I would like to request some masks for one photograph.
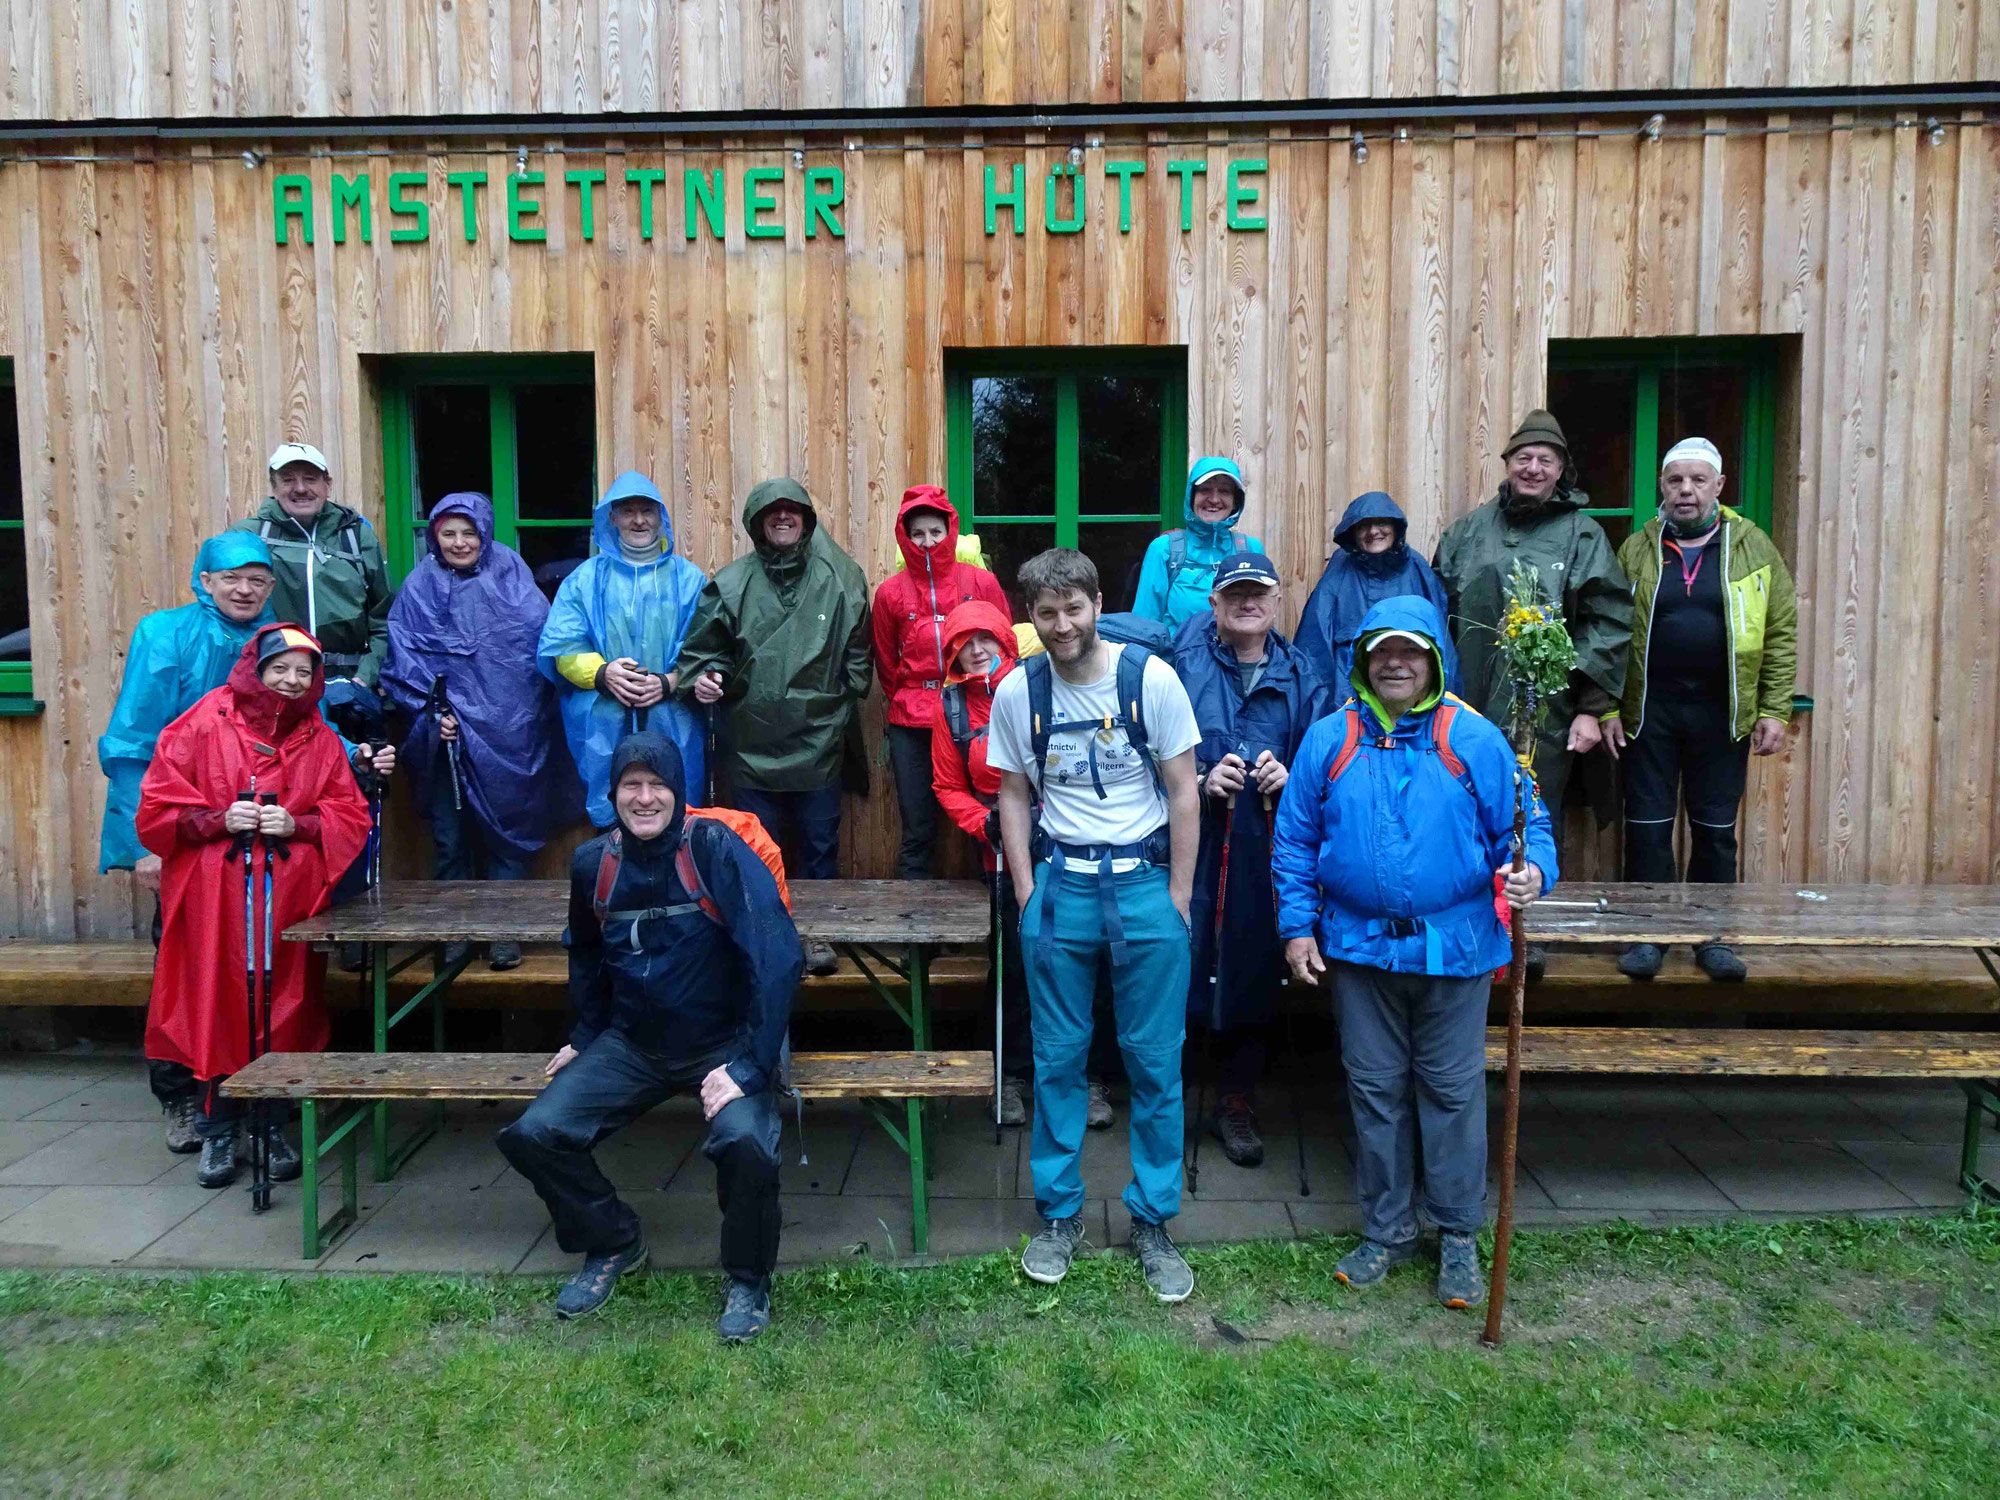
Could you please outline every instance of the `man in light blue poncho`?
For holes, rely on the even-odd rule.
[[[542,631],[538,651],[539,669],[558,686],[565,736],[587,793],[586,812],[595,826],[605,829],[614,821],[607,782],[612,751],[626,735],[648,727],[669,736],[679,749],[691,796],[706,784],[702,724],[692,709],[673,700],[673,668],[706,579],[697,566],[676,552],[671,519],[654,483],[634,470],[615,477],[594,511],[595,554],[563,580]]]

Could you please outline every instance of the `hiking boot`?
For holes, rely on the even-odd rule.
[[[581,1270],[564,1283],[557,1297],[556,1314],[559,1319],[572,1320],[595,1312],[608,1301],[619,1279],[643,1267],[648,1257],[648,1250],[642,1238],[621,1250],[587,1255]]]
[[[178,1155],[191,1154],[202,1150],[202,1141],[196,1126],[196,1098],[191,1092],[163,1106],[165,1118],[165,1141],[168,1151]]]
[[[338,956],[339,966],[344,973],[360,973],[364,967],[367,955],[367,945],[360,942],[350,941],[339,944]]]
[[[445,944],[434,959],[434,975],[440,975],[468,958],[472,945],[465,941],[453,941]]]
[[[725,1344],[741,1344],[749,1342],[764,1331],[770,1320],[770,1301],[767,1281],[751,1282],[731,1277],[727,1285],[724,1310],[718,1323],[718,1334]]]
[[[1661,969],[1664,958],[1664,949],[1659,945],[1641,942],[1627,947],[1616,962],[1621,973],[1631,979],[1645,981],[1655,978]]]
[[[1694,951],[1695,963],[1711,981],[1718,983],[1743,983],[1748,970],[1742,960],[1725,944],[1718,942],[1708,942],[1697,946]]]
[[[202,1141],[197,1180],[202,1188],[215,1189],[227,1187],[238,1174],[237,1139],[234,1129],[222,1134],[206,1137]]]
[[[1017,1127],[1025,1124],[1027,1117],[1026,1099],[1027,1081],[1019,1077],[1007,1076],[1002,1082],[999,1123],[1004,1126]]]
[[[1107,1085],[1098,1080],[1092,1079],[1088,1081],[1088,1096],[1086,1121],[1088,1128],[1095,1130],[1109,1129],[1114,1122],[1115,1116]]]
[[[1146,1283],[1157,1299],[1165,1303],[1177,1303],[1187,1299],[1194,1287],[1194,1275],[1184,1258],[1174,1245],[1163,1225],[1133,1220],[1130,1243],[1134,1255],[1139,1259]]]
[[[489,969],[495,971],[505,971],[514,969],[520,966],[523,960],[521,945],[517,942],[508,941],[490,943],[488,950]]]
[[[1462,1310],[1476,1306],[1485,1299],[1485,1280],[1479,1262],[1475,1237],[1468,1233],[1445,1232],[1440,1235],[1440,1262],[1436,1287],[1438,1299],[1447,1309]]]
[[[1365,1238],[1360,1245],[1343,1257],[1336,1265],[1334,1275],[1344,1284],[1356,1289],[1378,1284],[1393,1266],[1408,1261],[1414,1257],[1416,1246],[1414,1240],[1397,1245],[1387,1245]]]
[[[302,1173],[302,1159],[299,1152],[289,1144],[282,1127],[273,1125],[266,1133],[268,1178],[274,1182],[289,1182],[298,1179]]]
[[[809,974],[822,977],[831,975],[837,972],[839,964],[838,958],[831,946],[823,942],[813,942],[806,947],[806,969]]]
[[[1531,943],[1526,946],[1526,977],[1529,982],[1538,983],[1544,978],[1547,962],[1547,950],[1546,945]]]
[[[1234,1164],[1244,1167],[1259,1167],[1264,1159],[1264,1145],[1256,1127],[1256,1121],[1250,1098],[1245,1095],[1235,1094],[1223,1097],[1218,1110],[1210,1123],[1210,1131],[1221,1143],[1226,1156]]]
[[[1086,1235],[1081,1214],[1064,1219],[1049,1219],[1043,1232],[1033,1237],[1023,1251],[1021,1261],[1023,1271],[1030,1279],[1043,1284],[1059,1284],[1066,1275],[1077,1249]]]

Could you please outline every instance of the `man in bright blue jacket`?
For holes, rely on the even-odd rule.
[[[1442,621],[1448,623],[1447,593],[1442,581],[1426,561],[1407,545],[1407,518],[1392,497],[1378,490],[1358,495],[1343,512],[1335,537],[1336,549],[1308,599],[1294,641],[1326,683],[1337,684],[1344,694],[1352,666],[1354,644],[1367,611],[1380,601],[1405,594],[1429,599]],[[1448,629],[1438,642],[1444,662],[1446,690],[1457,691],[1457,654]]]
[[[1247,498],[1240,467],[1226,457],[1204,456],[1192,464],[1184,504],[1184,527],[1155,537],[1145,552],[1131,612],[1163,622],[1170,633],[1178,632],[1189,619],[1207,609],[1216,569],[1228,557],[1245,552],[1263,553],[1265,549],[1257,538],[1236,533]]]
[[[1507,902],[1519,909],[1553,884],[1559,872],[1548,817],[1531,784],[1517,787],[1515,758],[1502,731],[1443,689],[1442,622],[1428,600],[1406,595],[1378,603],[1362,622],[1348,703],[1307,732],[1279,809],[1272,852],[1280,931],[1292,973],[1308,984],[1330,969],[1357,1141],[1357,1181],[1366,1238],[1335,1267],[1346,1284],[1366,1287],[1415,1254],[1418,1226],[1413,1207],[1417,1162],[1423,1162],[1426,1213],[1441,1232],[1438,1297],[1448,1307],[1473,1307],[1485,1296],[1474,1240],[1486,1213],[1485,1032],[1490,976],[1511,958],[1511,943],[1495,904],[1495,875],[1502,875]],[[1513,874],[1511,843],[1517,795],[1529,798],[1525,870]]]

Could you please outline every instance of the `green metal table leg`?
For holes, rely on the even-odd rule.
[[[1961,1186],[1973,1200],[2000,1206],[2000,1186],[1979,1175],[1978,1164],[1982,1133],[1986,1114],[1993,1113],[1996,1124],[2000,1124],[2000,1082],[1985,1082],[1978,1080],[1963,1080],[1962,1085],[1967,1098],[1961,1165]]]
[[[321,1251],[319,1229],[319,1146],[317,1124],[317,1101],[308,1097],[301,1103],[301,1147],[302,1167],[301,1188],[303,1219],[302,1258],[309,1261],[317,1260]]]
[[[907,1110],[908,1148],[911,1172],[913,1254],[920,1255],[928,1254],[928,1161],[925,1135],[924,1100],[912,1098],[906,1101]]]
[[[351,1107],[343,1121],[329,1133],[326,1139],[321,1139],[318,1101],[308,1098],[301,1105],[302,1139],[302,1172],[303,1258],[313,1262],[346,1229],[358,1221],[358,1182],[357,1129],[369,1112],[362,1106]],[[326,1153],[336,1147],[340,1150],[342,1179],[342,1207],[332,1219],[322,1224],[319,1215],[320,1165]]]
[[[928,950],[913,944],[906,950],[905,965],[907,977],[914,1051],[927,1051],[931,1045],[928,981]],[[911,1101],[919,1117],[928,1118],[936,1113],[931,1100]],[[926,1181],[934,1167],[930,1154],[924,1151],[920,1140],[916,1155],[923,1157],[923,1174]],[[919,1228],[916,1233],[920,1241],[925,1238],[925,1230]],[[926,1253],[920,1248],[917,1253]]]
[[[378,1054],[389,1051],[389,946],[385,943],[368,945],[368,966],[372,989],[374,1017],[374,1049]],[[372,1144],[374,1181],[386,1183],[392,1176],[389,1139],[389,1103],[384,1099],[373,1106]]]

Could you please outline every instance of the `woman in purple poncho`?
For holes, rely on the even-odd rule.
[[[380,683],[392,706],[412,721],[398,754],[413,776],[419,803],[432,824],[437,879],[520,880],[560,812],[554,790],[572,782],[559,736],[553,687],[536,667],[536,646],[549,608],[526,563],[513,549],[495,541],[491,501],[480,493],[447,494],[430,511],[426,554],[405,581],[389,612],[389,648]],[[495,942],[488,955],[494,969],[514,968],[522,960],[518,943]]]

